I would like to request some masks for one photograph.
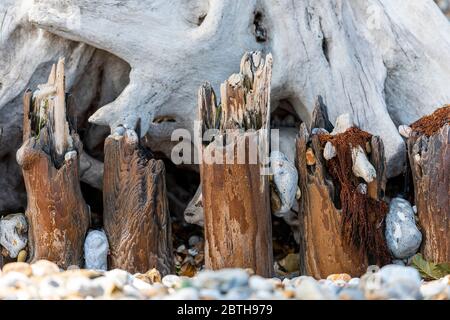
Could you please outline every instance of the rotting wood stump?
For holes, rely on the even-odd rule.
[[[421,250],[425,258],[436,263],[450,262],[450,104],[439,109],[431,115],[423,118],[411,125],[412,131],[407,141],[408,155],[411,168],[414,186],[415,200],[420,225],[422,229],[423,239]]]
[[[166,189],[164,163],[160,160],[151,159],[149,152],[142,148],[136,131],[119,127],[105,140],[105,155],[103,185],[103,195],[104,211],[103,215],[104,227],[109,242],[110,252],[108,264],[110,269],[119,268],[124,269],[131,273],[144,273],[153,268],[158,269],[163,276],[174,272],[172,245],[171,226]]]
[[[23,144],[17,153],[17,161],[22,168],[27,194],[27,204],[26,215],[29,226],[29,261],[33,262],[40,259],[46,259],[54,262],[63,268],[73,265],[82,265],[84,239],[90,223],[89,210],[82,196],[79,180],[79,156],[83,150],[77,134],[70,127],[66,114],[64,60],[60,59],[57,66],[53,66],[47,84],[38,86],[38,90],[32,94],[29,90],[24,94]]]
[[[231,267],[250,268],[257,274],[268,277],[273,275],[272,233],[268,175],[262,175],[265,163],[263,156],[267,156],[268,165],[268,129],[270,125],[270,87],[272,58],[269,54],[264,59],[259,52],[245,54],[241,62],[240,74],[232,74],[221,86],[221,104],[217,107],[215,93],[209,84],[203,85],[199,91],[199,112],[202,136],[208,135],[208,129],[216,129],[208,137],[212,142],[202,144],[199,149],[202,158],[200,167],[203,199],[205,238],[205,263],[207,268],[216,269]]]
[[[326,113],[326,109],[320,96],[317,101],[310,129],[303,123],[300,128],[296,143],[297,153],[296,163],[299,173],[299,184],[302,194],[299,201],[300,239],[300,274],[307,274],[319,279],[335,273],[347,273],[353,276],[359,276],[366,272],[369,261],[381,264],[387,263],[389,254],[384,239],[384,227],[383,220],[388,208],[381,200],[384,196],[386,182],[384,152],[381,140],[350,125],[339,133],[328,134],[333,128]],[[353,156],[358,151],[358,157],[364,157],[368,165],[374,168],[376,175],[371,182],[355,176],[355,172],[368,170],[361,165]],[[324,147],[327,140],[334,146],[328,161],[324,157]],[[356,140],[354,145],[348,145],[347,138]],[[351,138],[354,134],[357,138]]]

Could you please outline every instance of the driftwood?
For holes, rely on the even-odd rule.
[[[221,107],[216,106],[215,93],[208,83],[199,90],[199,111],[203,134],[209,129],[218,129],[213,142],[201,146],[202,163],[200,164],[204,215],[204,223],[206,243],[205,250],[205,263],[207,268],[216,269],[230,267],[252,268],[256,273],[265,276],[271,276],[273,272],[273,264],[271,218],[268,176],[261,174],[263,159],[257,150],[268,151],[268,127],[270,123],[269,99],[272,59],[269,54],[264,60],[260,53],[251,53],[244,56],[241,63],[241,73],[233,75],[221,85]],[[242,129],[251,131],[230,132],[226,129]],[[233,156],[233,161],[228,161],[228,156]],[[227,146],[222,145],[226,138]]]
[[[412,132],[407,141],[409,159],[414,185],[415,199],[419,220],[423,235],[423,240],[421,250],[426,259],[438,263],[450,262],[450,145],[450,105],[440,109],[430,116],[422,119],[412,125]]]
[[[325,133],[331,129],[325,107],[319,96],[310,129],[305,124],[301,125],[296,143],[297,153],[297,166],[299,173],[299,183],[302,195],[299,201],[300,237],[300,273],[312,275],[317,278],[323,278],[330,274],[346,272],[354,276],[359,276],[365,272],[370,259],[375,261],[378,257],[370,257],[364,246],[363,238],[369,236],[370,227],[356,232],[352,216],[349,221],[345,220],[341,207],[343,204],[340,198],[341,184],[330,177],[329,164],[323,156],[324,146],[321,140],[322,135],[332,137]],[[376,178],[367,184],[360,178],[361,184],[348,196],[357,198],[354,192],[359,192],[376,201],[383,198],[386,181],[383,144],[380,139],[372,136],[363,153],[370,151],[369,161],[376,170]],[[375,221],[367,221],[372,226],[376,231]],[[333,158],[340,155],[334,151]],[[323,128],[328,130],[317,130],[317,128]],[[364,219],[364,213],[360,213]]]
[[[71,131],[66,114],[64,74],[64,60],[59,60],[57,67],[53,66],[47,84],[39,86],[38,90],[32,95],[30,90],[25,93],[24,104],[23,144],[17,153],[17,160],[22,169],[26,187],[28,204],[26,211],[29,227],[29,260],[34,261],[41,259],[46,259],[54,262],[63,268],[73,265],[81,265],[83,254],[83,243],[89,224],[89,211],[81,193],[79,181],[79,157],[82,147],[77,135]]]
[[[163,275],[173,273],[173,261],[171,227],[165,180],[165,167],[161,160],[151,159],[141,146],[136,132],[120,127],[105,140],[105,155],[103,193],[104,211],[103,217],[104,223],[104,229],[108,237],[110,249],[109,268],[121,268],[133,273],[144,273],[153,268],[157,268]]]

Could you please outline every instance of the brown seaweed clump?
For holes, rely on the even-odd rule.
[[[436,110],[433,114],[423,117],[411,125],[412,131],[419,134],[423,134],[429,137],[433,135],[437,132],[445,125],[450,123],[450,105],[446,105]]]
[[[360,249],[361,254],[375,259],[377,263],[384,264],[390,263],[391,257],[385,241],[384,232],[384,219],[388,211],[388,205],[384,202],[370,197],[369,195],[358,192],[357,187],[361,183],[360,179],[353,174],[352,169],[352,160],[351,151],[352,147],[360,146],[365,149],[366,144],[370,142],[372,135],[353,126],[343,133],[335,135],[323,134],[319,135],[319,139],[323,147],[328,140],[336,149],[337,156],[327,162],[328,172],[340,188],[339,193],[342,210],[342,223],[341,230],[344,241]]]

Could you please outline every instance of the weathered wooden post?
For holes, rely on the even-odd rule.
[[[268,130],[270,126],[270,86],[272,63],[272,56],[267,54],[265,60],[259,52],[245,54],[242,60],[240,74],[234,74],[221,85],[221,104],[217,106],[214,91],[208,83],[199,89],[199,113],[202,137],[210,129],[215,129],[213,142],[200,145],[202,161],[200,166],[202,187],[206,244],[205,249],[205,263],[207,268],[216,269],[230,267],[252,268],[256,273],[265,276],[272,276],[273,264],[271,218],[268,176],[263,174],[264,161],[263,156],[268,156]]]
[[[60,59],[57,66],[53,66],[47,84],[40,85],[33,95],[30,90],[25,93],[24,101],[23,144],[17,153],[17,161],[22,168],[27,192],[27,205],[26,214],[29,226],[29,260],[34,261],[41,259],[51,260],[63,268],[73,265],[81,265],[83,257],[83,242],[90,223],[89,211],[81,193],[79,181],[79,159],[82,149],[78,136],[71,128],[66,115],[65,90],[64,60]]]
[[[171,225],[166,192],[164,163],[160,160],[152,159],[148,152],[141,147],[136,131],[119,127],[105,140],[105,153],[103,191],[104,215],[103,213],[104,228],[108,238],[110,249],[109,268],[121,268],[133,273],[144,273],[153,268],[157,268],[163,276],[173,272],[174,268],[172,248]]]
[[[382,140],[354,127],[352,121],[337,123],[334,133],[328,134],[333,128],[328,119],[325,108],[319,96],[313,116],[310,129],[303,123],[300,128],[296,144],[297,152],[297,164],[301,194],[299,201],[300,237],[300,259],[301,273],[311,275],[317,278],[322,278],[334,273],[347,273],[353,276],[359,276],[365,272],[370,258],[381,263],[386,263],[388,254],[384,238],[383,218],[387,210],[386,205],[381,201],[386,183]],[[365,154],[370,153],[369,159]],[[358,172],[360,177],[355,176]]]
[[[450,262],[450,104],[439,109],[429,116],[424,117],[411,125],[411,131],[407,141],[409,162],[411,167],[414,185],[415,200],[420,224],[423,234],[423,239],[421,250],[426,260],[438,263]]]

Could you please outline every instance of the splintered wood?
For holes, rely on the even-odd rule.
[[[202,161],[200,166],[203,197],[205,236],[206,240],[205,253],[206,268],[217,269],[229,267],[252,268],[257,274],[268,277],[273,275],[272,238],[269,187],[268,176],[262,174],[264,160],[261,155],[268,155],[268,130],[270,126],[270,87],[272,58],[269,54],[264,59],[260,52],[244,54],[241,64],[240,73],[232,75],[221,86],[221,104],[217,107],[215,93],[208,83],[199,89],[199,110],[202,132],[211,142],[200,147]],[[211,129],[217,129],[213,132],[207,132]]]
[[[411,125],[412,132],[407,141],[409,161],[411,168],[414,185],[415,199],[419,220],[423,235],[421,250],[426,260],[438,263],[445,263],[450,261],[450,149],[450,104],[439,109],[431,115],[424,117]]]
[[[354,135],[354,143],[341,149],[346,151],[345,157],[340,150],[340,145],[327,146],[334,152],[328,151],[328,161],[323,157],[325,141],[335,142],[333,137],[339,137],[339,133],[327,134],[333,128],[328,119],[325,106],[319,96],[314,112],[311,126],[309,131],[305,124],[301,125],[296,144],[297,152],[297,166],[299,173],[299,183],[302,195],[299,201],[300,237],[300,270],[302,274],[308,274],[318,278],[323,278],[330,274],[345,272],[354,276],[360,276],[365,272],[369,262],[369,258],[382,264],[387,262],[382,261],[388,254],[384,239],[383,218],[386,212],[386,208],[382,200],[386,182],[384,152],[381,140],[353,127],[353,123],[348,122],[348,128],[343,128],[342,135]],[[352,154],[355,149],[362,153],[367,165],[356,164],[356,160]],[[355,174],[360,171],[377,171],[370,175],[364,174],[359,178]],[[349,182],[342,174],[355,175],[351,180],[351,185],[341,185]],[[314,156],[315,162],[308,161],[308,152]],[[338,167],[344,163],[346,167],[345,173]],[[368,148],[370,152],[369,160],[365,155]],[[349,143],[352,141],[343,141],[342,143]]]
[[[65,91],[64,60],[60,59],[57,66],[53,66],[47,83],[39,86],[33,94],[28,89],[24,96],[24,103],[23,144],[17,153],[17,161],[22,168],[27,192],[27,205],[26,214],[29,225],[29,261],[35,261],[41,259],[46,259],[57,263],[60,267],[65,268],[71,265],[82,265],[83,255],[83,245],[86,233],[89,226],[89,212],[80,190],[78,160],[81,153],[82,147],[77,134],[72,132],[66,114]]]
[[[166,192],[164,163],[160,160],[151,159],[140,145],[136,132],[120,127],[105,140],[104,182],[103,187],[104,209],[104,228],[108,238],[110,247],[109,269],[120,268],[132,273],[144,273],[153,268],[157,269],[163,276],[174,272],[172,245],[171,225]]]

